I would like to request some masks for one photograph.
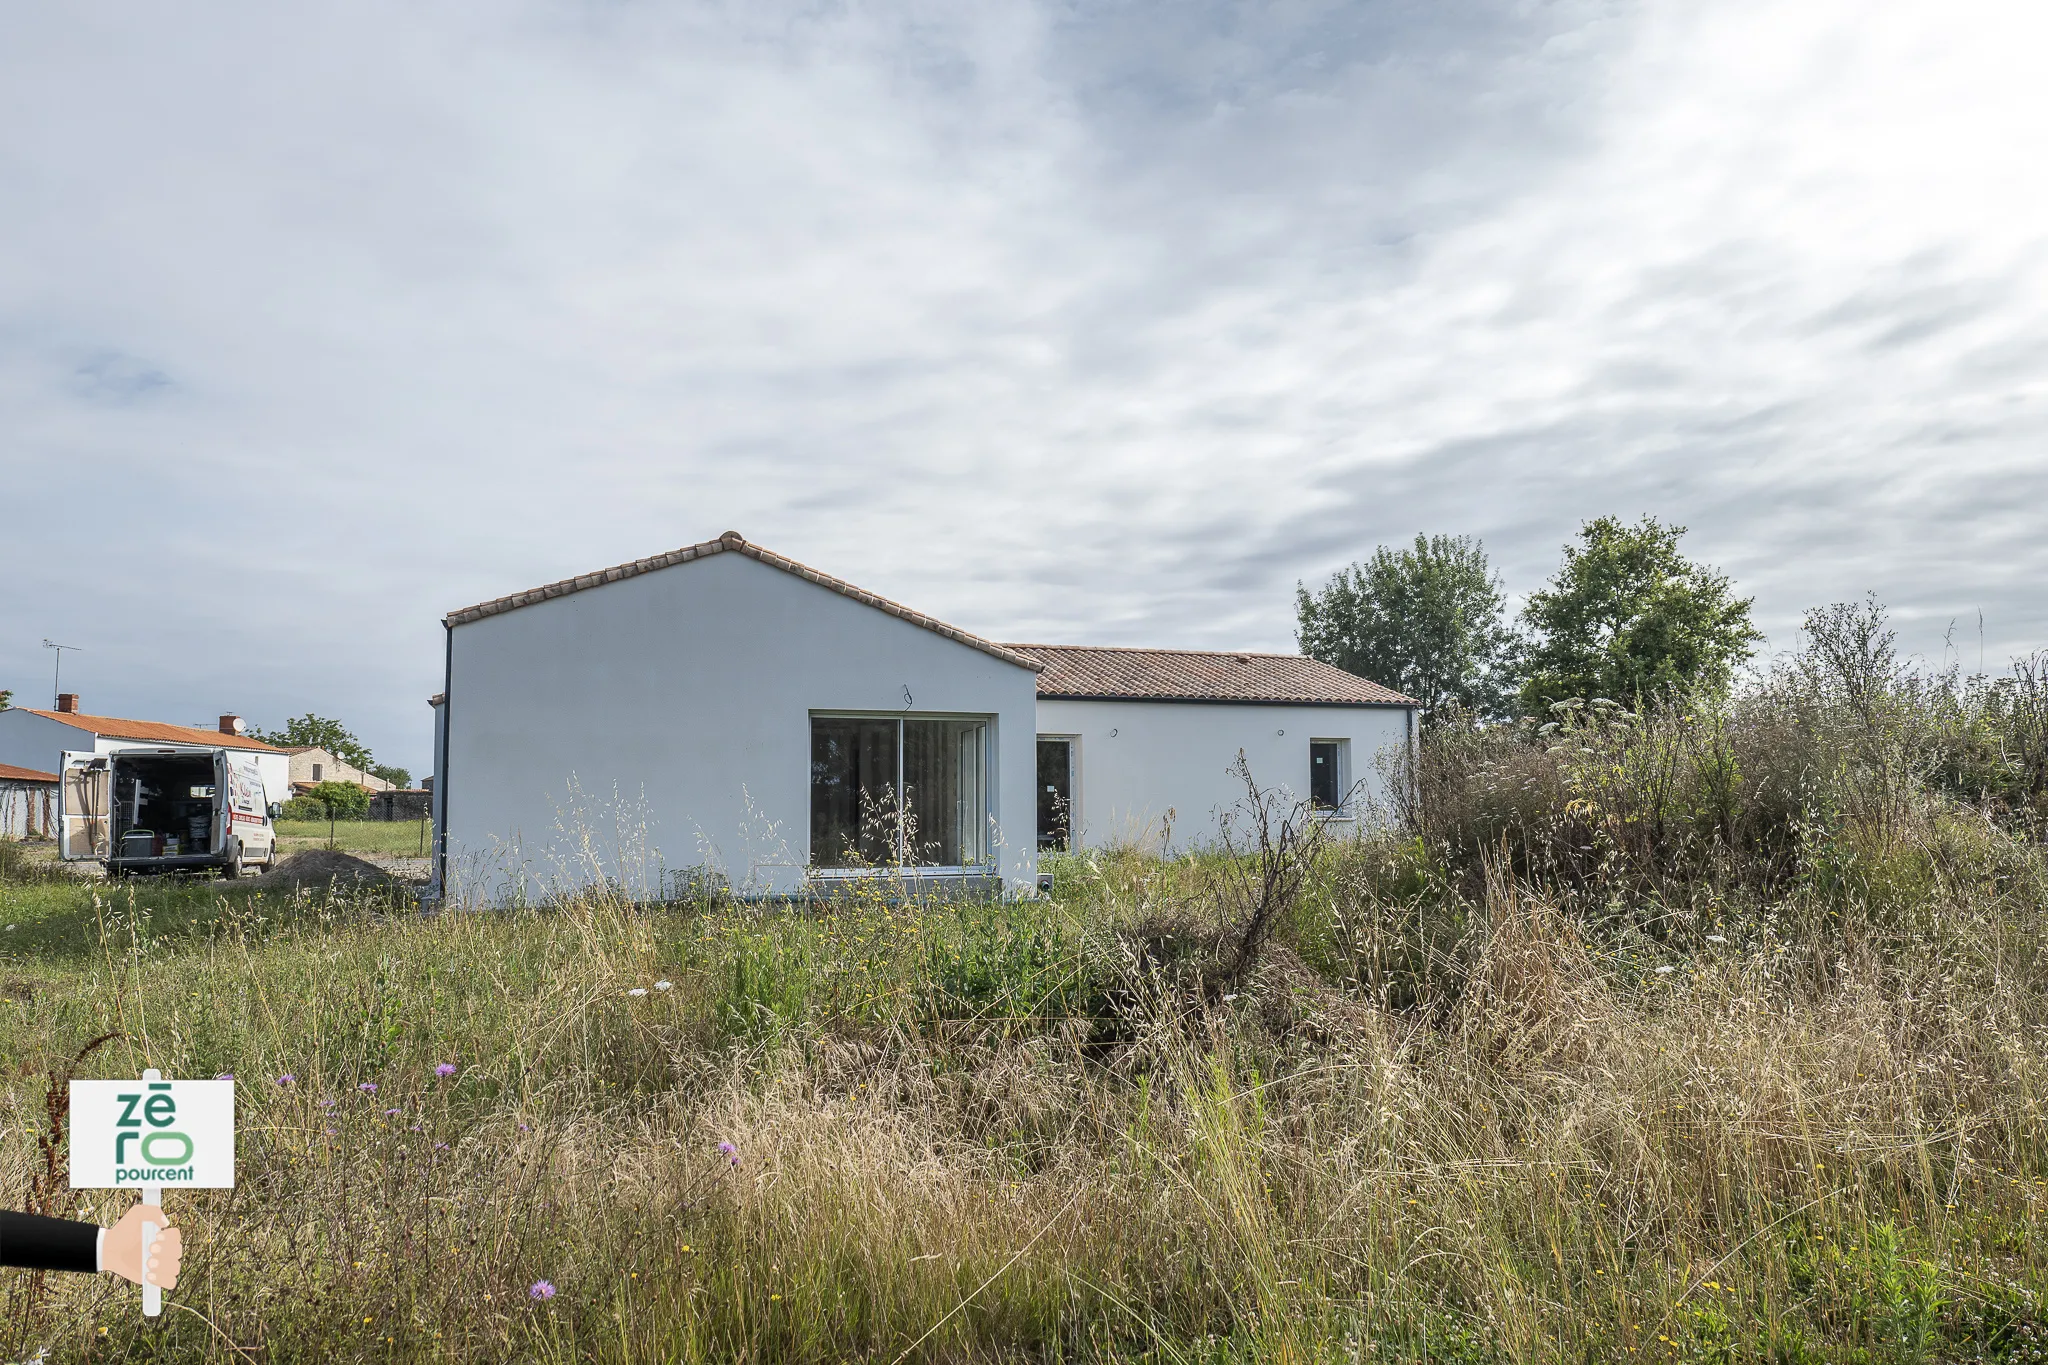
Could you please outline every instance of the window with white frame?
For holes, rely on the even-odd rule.
[[[987,744],[992,728],[989,717],[869,716],[820,714],[811,717],[811,866],[827,870],[901,866],[944,868],[981,866],[989,860]]]

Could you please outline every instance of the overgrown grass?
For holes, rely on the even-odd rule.
[[[1711,756],[1726,715],[1697,707],[1632,723],[1432,739],[1430,780],[1470,798],[1434,807],[1421,827],[1317,852],[1252,969],[1219,994],[1214,971],[1243,911],[1221,858],[1061,857],[1047,903],[901,902],[874,890],[821,906],[634,905],[597,893],[537,910],[414,916],[399,901],[280,896],[217,883],[0,883],[6,954],[0,1040],[8,1115],[0,1173],[21,1196],[48,1185],[35,1148],[47,1082],[90,1037],[120,1031],[88,1064],[99,1073],[238,1077],[240,1188],[174,1197],[191,1251],[168,1318],[144,1327],[132,1291],[87,1279],[5,1280],[0,1320],[16,1355],[237,1360],[904,1360],[2022,1361],[2042,1358],[2048,1265],[2048,868],[2021,799],[1985,804],[1922,777],[1889,794],[1840,749],[1792,802],[1749,764],[1724,786],[1730,823],[1675,819],[1688,785],[1626,745]],[[1628,821],[1667,799],[1665,831],[1765,828],[1781,809],[1789,843],[1641,833]],[[78,1215],[111,1216],[116,1201],[88,1195]]]

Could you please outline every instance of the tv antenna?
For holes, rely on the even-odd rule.
[[[61,654],[68,649],[74,652],[82,652],[81,647],[71,646],[57,643],[45,637],[42,641],[42,647],[56,651],[56,665],[53,675],[53,706],[57,704],[55,698],[61,694]]]

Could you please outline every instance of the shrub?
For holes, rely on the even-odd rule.
[[[1799,886],[1840,888],[1842,859],[1906,867],[1894,854],[1939,844],[1961,807],[2010,836],[2038,839],[2048,824],[2048,662],[2036,655],[1999,679],[1912,675],[1898,662],[1881,605],[1840,605],[1808,614],[1806,649],[1738,692],[1699,691],[1650,699],[1639,715],[1606,698],[1572,698],[1550,705],[1547,716],[1511,726],[1443,725],[1424,735],[1410,780],[1397,783],[1408,824],[1473,896],[1485,858],[1597,915],[1648,925],[1664,915],[1738,902],[1754,908]]]
[[[358,819],[366,816],[369,808],[369,793],[361,787],[351,783],[329,781],[318,784],[302,797],[294,798],[294,803],[311,802],[318,808],[311,816],[292,815],[291,805],[287,805],[287,818],[338,819]]]
[[[327,820],[328,814],[326,806],[316,798],[306,795],[290,797],[283,805],[280,819],[290,821],[310,821]]]

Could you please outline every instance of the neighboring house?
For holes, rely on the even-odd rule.
[[[253,752],[270,802],[287,799],[287,757],[283,751],[244,735],[240,716],[222,715],[216,729],[82,714],[77,694],[60,694],[56,710],[15,707],[0,711],[0,763],[53,773],[61,771],[64,752],[105,753],[151,746],[200,746]]]
[[[347,763],[323,748],[315,746],[296,746],[282,749],[289,757],[289,782],[293,794],[300,794],[323,782],[335,781],[355,784],[373,793],[393,790],[395,784]]]
[[[1214,840],[1219,816],[1243,796],[1227,773],[1241,749],[1262,785],[1329,797],[1340,819],[1367,813],[1383,796],[1381,761],[1412,743],[1414,702],[1328,667],[1295,657],[996,644],[727,534],[719,539],[466,608],[446,616],[445,690],[435,696],[437,884],[451,899],[498,901],[615,879],[632,895],[661,894],[652,877],[716,872],[747,894],[786,894],[898,867],[923,879],[1032,887],[1041,839],[1057,846],[1071,829],[1082,845],[1159,835],[1166,812],[1174,811],[1173,848]],[[1068,784],[1041,820],[1041,754]],[[1337,785],[1312,777],[1320,755]]]
[[[1245,783],[1231,771],[1240,753],[1258,785],[1308,800],[1331,820],[1353,824],[1390,815],[1388,760],[1406,754],[1413,742],[1417,703],[1392,689],[1299,655],[1013,644],[1045,665],[1037,680],[1037,830],[1040,849],[1134,843],[1171,853],[1216,841],[1219,815],[1247,799]]]
[[[0,763],[0,837],[17,839],[36,836],[54,837],[57,821],[57,773]]]

